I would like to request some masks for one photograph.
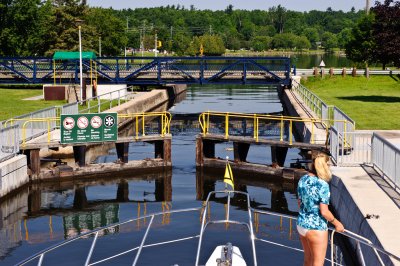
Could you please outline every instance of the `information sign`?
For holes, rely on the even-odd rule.
[[[75,143],[98,142],[112,141],[116,141],[118,136],[117,121],[117,113],[99,113],[94,114],[89,114],[61,115],[61,144]]]

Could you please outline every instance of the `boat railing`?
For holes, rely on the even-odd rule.
[[[255,266],[257,265],[257,261],[255,245],[254,241],[255,237],[253,229],[252,213],[251,210],[249,194],[244,192],[238,191],[230,191],[224,190],[226,191],[213,191],[208,194],[207,199],[205,203],[200,232],[199,239],[198,247],[196,257],[196,261],[195,266],[199,265],[200,254],[204,232],[206,228],[209,224],[226,223],[236,224],[243,225],[247,226],[251,237],[252,250],[253,258],[253,262]],[[208,206],[211,196],[217,194],[227,194],[227,204],[226,219],[224,220],[206,221]],[[241,194],[246,196],[247,201],[247,205],[248,221],[247,223],[231,220],[230,219],[230,202],[231,194]]]
[[[143,249],[198,238],[198,244],[196,256],[196,265],[199,265],[200,256],[202,245],[203,235],[208,225],[215,224],[227,224],[227,223],[246,226],[249,231],[252,248],[253,261],[253,265],[257,265],[257,257],[255,245],[255,240],[271,244],[302,252],[299,248],[285,245],[257,237],[254,233],[253,226],[253,215],[268,215],[297,221],[297,217],[289,215],[257,209],[250,206],[250,199],[248,193],[237,191],[214,191],[210,193],[202,207],[173,210],[167,210],[134,218],[121,222],[105,226],[77,236],[52,246],[18,263],[17,265],[25,265],[38,259],[38,266],[42,265],[45,255],[72,242],[90,237],[93,237],[84,265],[96,265],[113,259],[131,252],[137,251],[132,265],[138,265],[139,258]],[[147,219],[150,219],[147,225],[146,230],[141,240],[140,245],[102,259],[97,261],[91,261],[93,252],[94,252],[98,238],[103,231],[113,229],[119,226]],[[146,243],[147,236],[152,226],[154,218],[158,216],[162,216],[176,213],[193,212],[200,211],[201,221],[201,228],[199,234],[155,243]],[[373,249],[379,263],[384,266],[385,265],[380,255],[383,254],[399,262],[400,262],[400,257],[391,253],[376,245],[366,238],[348,230],[342,232],[338,232],[333,228],[329,228],[331,245],[330,253],[331,257],[330,259],[331,265],[341,265],[334,261],[334,249],[333,240],[335,234],[340,234],[356,242],[356,247],[361,266],[366,265],[361,245],[367,246]],[[227,207],[225,219],[219,220],[215,220],[207,219],[207,212],[211,195],[219,194],[223,193],[227,195]],[[238,194],[245,195],[247,199],[247,214],[248,222],[236,221],[230,219],[230,211],[231,203],[230,199],[232,194]]]
[[[373,249],[378,261],[379,261],[380,265],[385,266],[385,264],[379,252],[380,253],[384,254],[400,262],[400,257],[379,247],[375,245],[368,239],[351,231],[345,229],[345,232],[337,232],[334,228],[330,227],[328,229],[330,232],[330,251],[331,259],[330,261],[332,266],[335,264],[334,259],[334,247],[333,243],[335,234],[339,234],[344,236],[356,242],[357,252],[359,253],[360,261],[361,265],[363,266],[367,265],[364,259],[364,255],[361,248],[361,244],[368,246]],[[274,216],[286,218],[294,220],[297,220],[297,217],[273,212],[264,211],[256,209],[252,209],[253,212],[262,214]],[[258,238],[255,240],[263,240]]]

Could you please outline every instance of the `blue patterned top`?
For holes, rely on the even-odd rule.
[[[330,191],[329,186],[327,182],[315,176],[307,174],[300,178],[298,185],[297,192],[300,202],[300,209],[297,222],[298,225],[306,229],[316,230],[320,230],[324,231],[327,230],[327,221],[321,214],[319,206],[320,203],[329,204],[330,195]]]

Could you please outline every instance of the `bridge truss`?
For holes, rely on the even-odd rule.
[[[158,85],[171,84],[277,84],[290,85],[290,59],[285,57],[101,57],[93,60],[83,59],[83,79],[96,79],[100,84]],[[19,83],[26,84],[64,84],[79,83],[79,60],[67,60],[61,61],[43,57],[28,57],[22,58],[0,57],[0,83],[7,84],[15,84]]]

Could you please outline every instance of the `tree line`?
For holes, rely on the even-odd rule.
[[[384,21],[388,16],[379,8],[387,6],[398,8],[398,2],[387,0],[381,5],[378,1],[371,11],[371,15],[366,16],[364,10],[357,11],[353,8],[348,12],[336,11],[329,8],[325,11],[316,11],[300,12],[288,10],[279,5],[265,10],[236,10],[231,4],[224,10],[215,11],[207,10],[198,10],[193,6],[168,5],[162,7],[115,10],[110,8],[89,7],[84,0],[5,0],[0,3],[0,56],[48,56],[59,50],[78,50],[78,21],[82,21],[82,37],[83,49],[94,51],[99,54],[101,48],[102,55],[117,56],[124,54],[125,48],[144,49],[155,49],[156,40],[161,41],[160,49],[180,55],[199,55],[201,46],[205,55],[222,55],[226,49],[235,50],[243,49],[258,51],[264,51],[272,49],[288,49],[296,51],[321,48],[330,51],[335,48],[347,49],[350,43],[360,40],[357,33],[370,40],[363,32],[366,23],[372,27],[378,27],[373,32],[378,33],[379,15]],[[378,48],[381,41],[391,37],[376,37],[374,44]],[[353,48],[348,54],[359,61],[360,56],[355,53]],[[376,61],[376,57],[369,59],[362,58],[362,62]],[[394,16],[393,24],[398,23]],[[367,50],[369,54],[373,50]]]

